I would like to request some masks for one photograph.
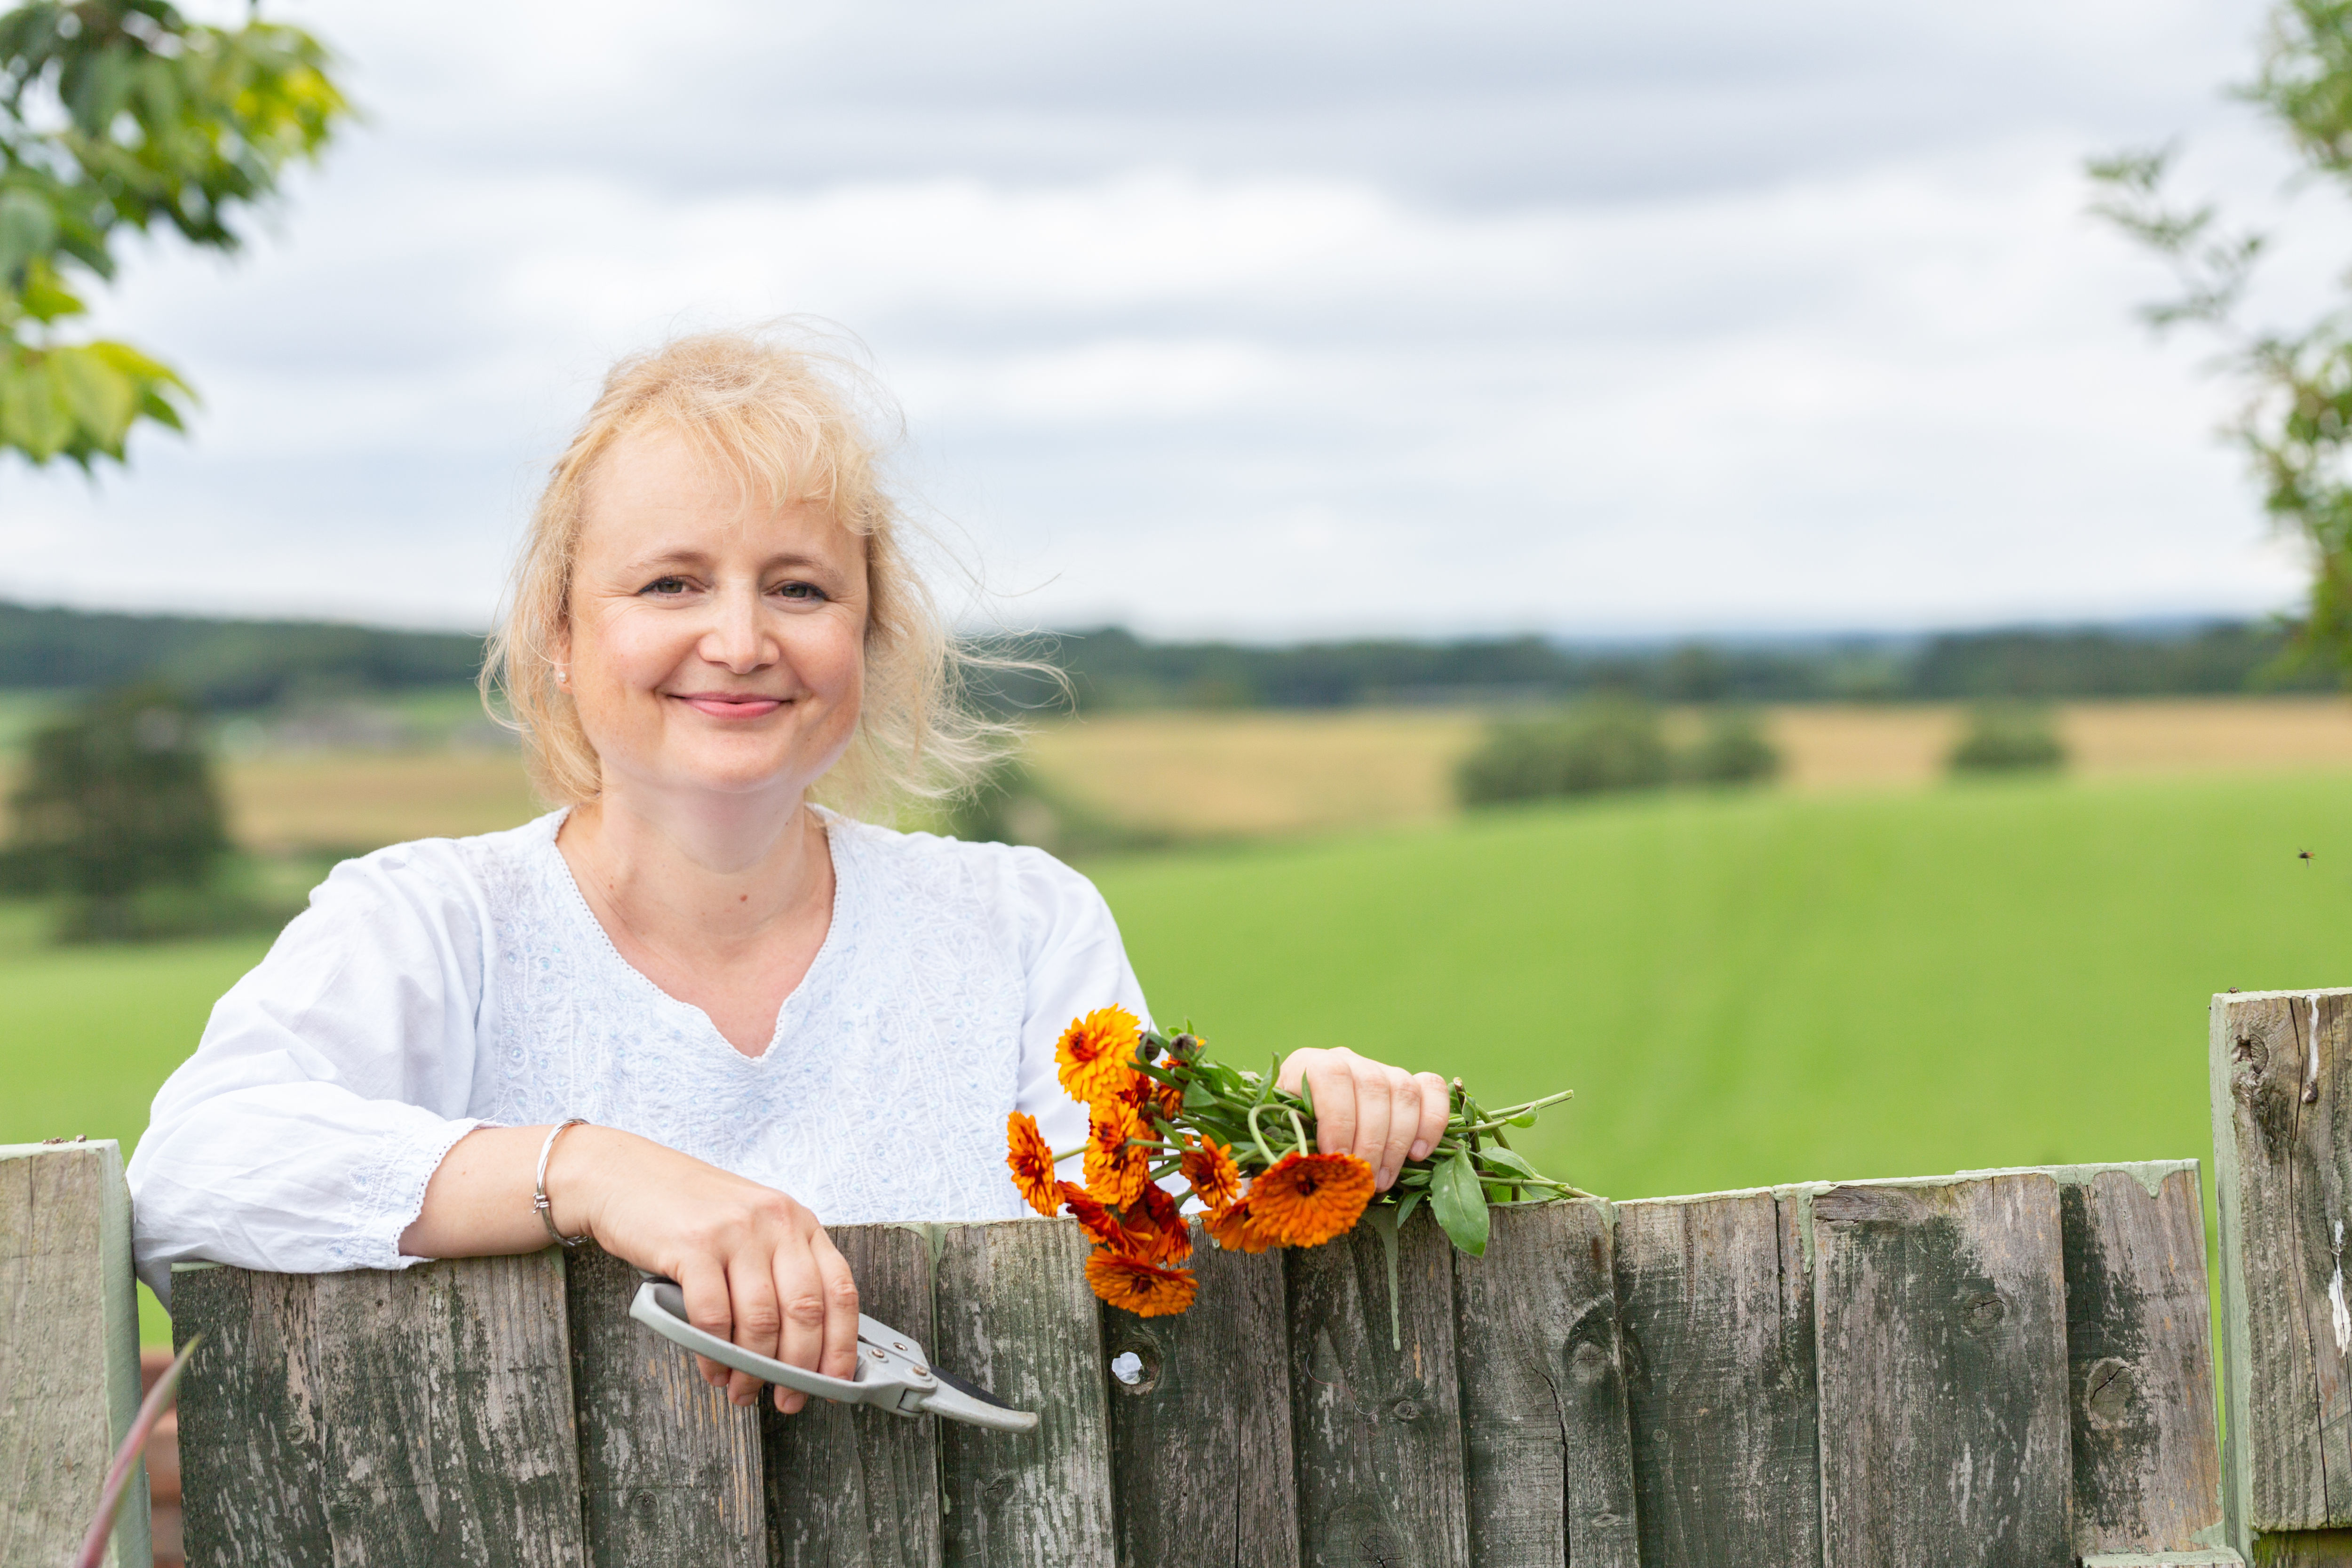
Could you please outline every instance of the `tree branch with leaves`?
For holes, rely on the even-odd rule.
[[[193,245],[226,254],[239,250],[249,216],[278,195],[279,177],[291,163],[315,160],[352,110],[333,79],[331,54],[306,31],[251,16],[237,28],[194,24],[162,0],[45,0],[0,11],[0,451],[15,450],[37,467],[61,458],[91,471],[100,458],[123,462],[128,435],[142,419],[180,430],[195,397],[190,384],[151,354],[121,341],[74,341],[91,284],[112,281],[123,235],[171,231]]]
[[[2221,346],[2221,367],[2242,389],[2243,398],[2227,431],[2247,454],[2270,520],[2307,549],[2312,577],[2293,650],[2303,659],[2331,665],[2352,686],[2352,297],[2292,329],[2249,323],[2245,297],[2271,242],[2263,232],[2228,227],[2217,205],[2177,205],[2166,192],[2172,149],[2093,160],[2088,170],[2100,193],[2092,209],[2167,261],[2177,279],[2175,297],[2143,307],[2141,315],[2159,331],[2188,325],[2215,335]],[[2342,195],[2352,196],[2352,0],[2283,0],[2271,16],[2262,65],[2255,79],[2230,89],[2284,136],[2299,164],[2298,181],[2332,184]]]

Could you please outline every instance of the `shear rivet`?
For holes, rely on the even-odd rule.
[[[887,1359],[887,1352],[877,1347],[869,1350],[869,1353],[874,1360],[884,1361]]]

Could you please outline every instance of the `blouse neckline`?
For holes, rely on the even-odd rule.
[[[584,898],[571,867],[555,842],[571,807],[548,814],[540,846],[548,874],[562,890],[566,908],[593,936],[593,951],[659,1005],[690,1018],[706,1042],[739,1061],[761,1067],[773,1060],[795,1015],[805,1011],[821,978],[829,982],[845,944],[844,916],[855,874],[855,856],[844,854],[845,819],[821,806],[807,805],[823,828],[835,883],[826,932],[806,971],[781,1004],[768,1044],[756,1055],[744,1053],[724,1037],[705,1009],[669,994],[625,958]]]

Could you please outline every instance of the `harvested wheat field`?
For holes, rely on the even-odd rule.
[[[232,834],[240,844],[268,853],[319,850],[358,851],[416,837],[470,835],[514,826],[538,814],[517,751],[499,749],[483,751],[348,752],[259,755],[229,761],[222,770]]]
[[[1265,837],[1438,820],[1454,813],[1453,766],[1482,733],[1486,717],[1461,710],[1118,713],[1041,725],[1029,740],[1030,760],[1049,785],[1118,821],[1188,837]],[[263,850],[361,848],[415,837],[476,833],[515,825],[537,811],[515,752],[433,751],[261,754],[229,761],[223,769],[234,831],[241,842]],[[2056,713],[2074,774],[2087,778],[2352,769],[2352,701],[2303,697],[2071,704]],[[1951,706],[1779,707],[1763,717],[1784,758],[1784,784],[1804,793],[1923,787],[1937,779],[1965,716]],[[1695,726],[1693,715],[1676,714],[1676,728]]]

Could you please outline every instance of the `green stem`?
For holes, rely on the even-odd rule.
[[[1065,1160],[1082,1154],[1086,1152],[1087,1144],[1083,1143],[1066,1151],[1053,1152],[1050,1155],[1051,1162],[1056,1166]]]
[[[1297,1110],[1286,1106],[1285,1110],[1292,1125],[1297,1142],[1297,1152],[1303,1156],[1307,1152],[1307,1140],[1302,1121]]]
[[[1250,1107],[1247,1116],[1247,1126],[1251,1138],[1258,1152],[1269,1166],[1275,1163],[1275,1157],[1265,1142],[1258,1124],[1259,1114],[1265,1108],[1264,1104],[1256,1104]]]

